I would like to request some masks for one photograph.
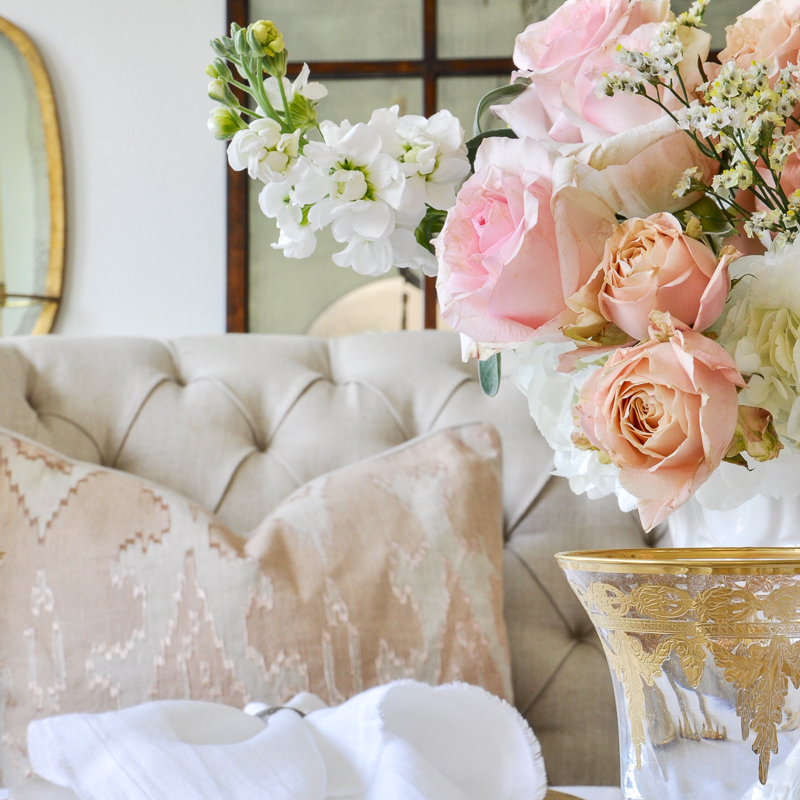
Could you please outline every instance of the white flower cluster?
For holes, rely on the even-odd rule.
[[[395,266],[420,268],[428,275],[436,275],[436,258],[417,241],[414,233],[429,207],[445,212],[455,204],[455,191],[470,171],[461,123],[448,111],[440,111],[429,119],[413,115],[400,116],[397,107],[375,111],[368,123],[321,122],[319,127],[323,141],[310,141],[298,149],[299,131],[286,135],[272,119],[257,119],[233,137],[228,150],[229,162],[234,169],[243,169],[266,184],[258,197],[263,214],[276,220],[281,235],[275,246],[293,259],[310,256],[316,248],[316,232],[329,226],[335,239],[346,246],[332,257],[335,263],[367,275],[381,275]],[[322,96],[320,84],[308,84],[306,68],[293,86],[283,79],[290,104],[297,93],[316,101]],[[273,77],[264,84],[269,99],[280,97],[277,82]]]
[[[684,57],[684,48],[680,38],[679,29],[683,27],[700,27],[707,6],[710,0],[696,0],[690,8],[675,19],[660,24],[648,50],[643,52],[628,49],[617,43],[614,60],[625,68],[625,71],[612,73],[604,72],[596,88],[597,97],[612,96],[618,92],[646,94],[646,84],[662,87],[670,84],[678,76],[678,67]]]
[[[754,212],[744,224],[745,233],[750,237],[758,238],[767,249],[776,252],[795,240],[800,232],[800,190],[796,190],[787,199],[785,211],[776,209]]]
[[[632,76],[624,72],[612,73],[604,72],[596,88],[596,95],[599,99],[604,96],[612,96],[618,92],[625,92],[633,94],[641,94],[645,93],[645,82],[640,78]]]
[[[678,36],[678,21],[662,22],[647,52],[629,51],[620,44],[616,47],[615,60],[629,69],[635,82],[656,83],[670,81],[675,74],[684,54],[684,49]]]
[[[713,137],[717,140],[715,148],[720,157],[726,158],[726,168],[715,177],[711,189],[726,198],[732,191],[746,189],[755,184],[766,185],[754,168],[761,158],[774,174],[782,170],[788,158],[797,148],[796,134],[786,134],[786,125],[800,99],[795,66],[791,64],[781,71],[775,84],[771,87],[769,75],[770,65],[764,62],[755,63],[747,69],[742,69],[732,60],[724,65],[715,79],[701,85],[698,90],[703,93],[703,102],[696,101],[678,113],[679,124],[684,130],[696,132],[707,139]]]
[[[673,193],[674,198],[681,198],[694,191],[701,190],[705,188],[699,180],[700,174],[699,168],[695,166],[689,168],[684,171]]]
[[[688,10],[678,15],[676,21],[678,25],[689,27],[704,27],[703,18],[709,4],[710,0],[695,0]]]

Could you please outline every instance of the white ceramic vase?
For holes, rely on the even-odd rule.
[[[670,515],[668,522],[671,541],[674,547],[724,547],[728,548],[751,547],[800,547],[800,497],[777,500],[758,495],[731,511],[714,511],[703,508],[694,497]]]

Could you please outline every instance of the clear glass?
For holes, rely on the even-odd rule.
[[[592,553],[558,554],[561,567],[600,635],[611,671],[617,704],[623,798],[627,800],[788,800],[800,795],[800,599],[800,550],[687,550],[635,551],[629,563],[619,563],[610,550],[582,564]],[[645,568],[635,562],[644,558]]]
[[[439,58],[510,57],[513,51],[515,38],[526,26],[525,4],[519,0],[438,0],[438,38],[437,49]]]
[[[30,335],[41,311],[41,302],[24,299],[20,300],[9,298],[6,305],[0,309],[0,336]]]
[[[440,78],[437,83],[437,96],[439,109],[446,109],[458,117],[465,131],[465,135],[468,140],[473,134],[474,117],[478,103],[483,96],[493,89],[509,83],[509,74],[494,76],[473,76]],[[493,122],[491,116],[488,111],[483,120],[483,130],[495,127],[505,127],[505,123],[498,119]]]
[[[0,35],[0,105],[4,109],[3,122],[0,126],[0,284],[4,284],[7,293],[44,295],[50,252],[50,204],[44,126],[32,74],[23,56],[12,41],[4,35]],[[31,332],[38,316],[38,307],[31,310],[13,310],[6,308],[3,314],[2,335]]]
[[[390,2],[371,0],[278,0],[250,0],[250,20],[271,19],[285,37],[291,61],[337,61],[417,59],[422,58],[422,0],[394,0]]]

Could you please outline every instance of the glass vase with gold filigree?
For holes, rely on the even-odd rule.
[[[617,703],[623,797],[627,800],[788,800],[800,799],[800,549],[719,549],[709,548],[558,553],[559,564],[598,631],[611,671]]]

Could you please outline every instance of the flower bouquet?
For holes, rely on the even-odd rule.
[[[479,358],[482,384],[491,394],[498,387],[501,357],[515,351],[515,382],[528,394],[532,416],[554,451],[556,474],[567,477],[573,490],[593,498],[615,493],[623,510],[638,509],[645,530],[653,528],[693,497],[709,509],[730,509],[757,494],[783,498],[800,493],[800,242],[794,241],[800,228],[800,67],[800,1],[762,0],[727,29],[727,44],[717,63],[709,61],[710,36],[702,29],[706,0],[675,16],[666,0],[568,0],[552,16],[527,28],[516,39],[512,81],[479,102],[474,137],[466,142],[459,121],[444,109],[430,118],[399,114],[398,107],[376,110],[367,123],[319,121],[316,108],[327,92],[303,70],[293,83],[286,78],[287,49],[274,24],[262,20],[215,41],[209,94],[220,103],[208,125],[228,146],[229,165],[264,183],[259,207],[281,230],[276,247],[293,259],[313,253],[317,232],[328,225],[343,249],[333,257],[337,265],[377,276],[398,265],[436,275],[442,317],[462,337],[464,357]],[[482,130],[489,110],[508,127]],[[241,106],[230,87],[245,91],[254,102]]]

